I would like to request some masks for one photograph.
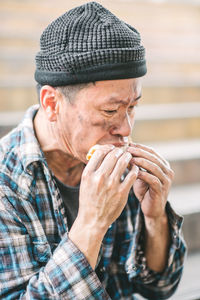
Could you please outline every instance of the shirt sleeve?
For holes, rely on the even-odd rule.
[[[71,241],[66,233],[61,241],[52,253],[49,245],[43,236],[40,240],[33,240],[28,233],[27,235],[25,223],[21,222],[13,207],[9,207],[9,203],[5,198],[0,200],[0,299],[53,299],[86,299],[90,300],[95,299],[110,299],[98,278],[83,254]]]
[[[156,272],[148,268],[144,254],[143,247],[144,226],[143,217],[140,207],[138,210],[137,220],[135,226],[135,233],[134,238],[130,247],[130,254],[126,264],[126,270],[129,275],[129,279],[134,281],[136,288],[136,292],[150,299],[156,300],[167,299],[173,294],[177,287],[182,275],[184,259],[185,258],[186,248],[185,243],[183,239],[181,230],[183,218],[175,213],[171,207],[169,202],[167,202],[166,209],[168,217],[169,225],[170,229],[171,243],[169,250],[168,261],[165,270],[161,273]]]

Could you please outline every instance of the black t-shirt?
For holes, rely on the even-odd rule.
[[[67,219],[68,223],[68,229],[70,230],[71,227],[73,223],[77,216],[79,205],[79,190],[80,186],[73,187],[71,186],[66,185],[59,180],[55,177],[54,176],[55,179],[62,198],[64,203],[66,214]]]

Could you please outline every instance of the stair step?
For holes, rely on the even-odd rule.
[[[181,280],[181,281],[176,293],[168,300],[199,300],[200,298],[200,270],[199,266],[200,260],[200,253],[198,250],[198,252],[188,255],[185,261],[183,276]]]
[[[200,102],[189,102],[185,103],[173,103],[165,104],[143,105],[139,106],[136,112],[136,121],[132,136],[134,141],[145,143],[160,141],[174,140],[179,139],[196,138],[200,136]]]
[[[177,289],[177,290],[173,296],[168,299],[171,300],[200,300],[200,270],[199,266],[200,258],[200,253],[198,250],[198,252],[190,254],[186,257],[184,267],[183,275],[181,279],[180,283]],[[139,300],[143,300],[147,299],[140,296],[136,296]]]
[[[170,162],[171,166],[175,173],[175,177],[173,183],[174,186],[180,185],[200,182],[200,139],[193,139],[188,140],[178,141],[173,142],[151,143],[146,143],[153,148]],[[0,136],[4,135],[11,129],[19,123],[24,113],[25,112],[11,112],[0,112]]]
[[[4,86],[4,88],[0,87],[0,110],[2,113],[5,112],[22,111],[24,112],[28,107],[39,102],[38,101],[35,85],[36,87],[36,84],[32,78],[32,82],[31,82],[25,78],[24,79],[24,87],[19,86],[21,87],[15,86],[17,85],[17,81],[16,79],[13,83],[12,81],[13,86],[10,86],[10,82],[7,82],[9,86]],[[1,125],[1,120],[0,123]]]
[[[151,87],[158,88],[171,88],[173,89],[177,87],[180,88],[186,87],[187,88],[192,87],[196,88],[199,84],[200,72],[200,64],[194,66],[199,70],[193,70],[193,67],[190,65],[185,66],[185,71],[179,70],[174,71],[173,68],[168,72],[164,72],[166,71],[165,67],[160,67],[159,72],[155,72],[147,71],[149,72],[144,79],[144,87],[151,88]],[[0,60],[0,69],[1,67],[0,79],[2,82],[8,80],[13,81],[17,75],[19,84],[23,85],[23,81],[24,75],[30,79],[33,77],[33,71],[35,68],[35,54],[37,53],[37,49],[35,52],[29,55],[19,55],[24,59],[16,58],[16,59],[11,57],[9,60]],[[148,62],[149,66],[153,65],[152,63]],[[154,63],[154,67],[158,66]],[[190,101],[190,96],[187,100]],[[27,52],[29,51],[27,48]]]
[[[171,103],[152,105],[140,105],[137,110],[136,118],[137,122],[142,120],[143,121],[166,120],[187,118],[200,117],[200,102],[195,102],[193,103],[190,101],[186,103]]]
[[[184,236],[188,249],[189,253],[200,250],[200,232],[199,228],[200,228],[200,182],[194,184],[178,186],[171,189],[169,196],[169,200],[172,206],[178,214],[184,216],[183,228],[183,232]]]
[[[37,97],[35,91],[35,87],[36,83],[34,79],[34,72],[36,66],[32,65],[32,73],[29,79],[25,73],[20,79],[17,75],[13,78],[10,77],[4,80],[2,78],[0,81],[0,99],[6,99],[6,101],[0,101],[0,111],[7,111],[15,109],[20,110],[25,110],[29,105],[37,103]],[[142,91],[143,95],[142,98],[141,103],[149,104],[172,103],[195,102],[199,102],[200,96],[200,87],[162,87],[147,87],[145,86]],[[134,135],[138,133],[134,130]],[[140,110],[140,105],[137,109]],[[138,137],[139,140],[141,134]],[[137,111],[136,116],[137,118]],[[137,121],[136,126],[137,128]],[[0,76],[1,79],[1,73]]]
[[[182,215],[191,215],[196,213],[200,213],[200,183],[195,183],[197,184],[183,185],[177,186],[172,188],[169,197],[170,202],[177,212],[181,214]],[[200,244],[200,240],[199,238],[199,242]],[[200,218],[199,221],[200,223]]]
[[[158,150],[158,152],[168,160],[172,162],[175,161],[190,160],[194,158],[195,159],[199,159],[200,157],[200,139],[193,139],[188,140],[183,140],[167,142],[159,143],[160,142],[154,143],[150,143],[149,145],[154,148]]]
[[[198,29],[200,25],[199,16],[198,12],[195,7],[188,5],[183,5],[164,2],[159,5],[145,1],[129,1],[127,6],[126,1],[106,1],[105,5],[120,17],[140,30],[147,50],[147,62],[156,63],[154,69],[150,70],[149,74],[157,74],[158,62],[162,63],[160,67],[162,78],[167,71],[171,77],[177,78],[173,73],[171,67],[177,67],[176,65],[180,63],[186,62],[194,64],[194,68],[199,68],[195,64],[200,63],[200,42]],[[77,5],[81,5],[80,1],[74,0],[72,4],[63,0],[60,0],[58,5],[53,2],[45,1],[10,1],[3,1],[1,9],[0,18],[3,26],[1,31],[0,36],[4,41],[7,39],[34,40],[39,41],[39,36],[46,25],[56,17],[65,11]],[[152,12],[158,18],[152,19]],[[44,9],[48,4],[48,10]],[[141,23],[141,15],[144,17]],[[170,22],[167,20],[170,14]],[[195,78],[198,80],[198,73]],[[165,61],[165,67],[162,65]]]
[[[190,85],[174,86],[156,86],[156,81],[150,86],[151,85],[148,86],[144,85],[142,92],[142,96],[141,103],[148,104],[157,104],[172,103],[193,102],[199,102],[200,100],[200,89],[199,85],[195,86],[196,85],[188,86]]]
[[[173,296],[168,299],[173,300],[200,300],[200,267],[199,269],[200,261],[200,200],[200,183],[197,184],[185,185],[172,188],[169,196],[169,200],[172,206],[178,214],[183,215],[184,219],[183,226],[183,230],[184,238],[187,244],[188,252],[185,262],[183,276],[176,292]],[[140,300],[144,299],[143,297],[139,297]]]

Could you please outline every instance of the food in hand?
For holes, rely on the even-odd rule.
[[[98,145],[94,145],[94,146],[90,148],[86,156],[86,159],[89,161],[94,153],[98,147]]]
[[[89,149],[89,150],[86,156],[86,159],[89,161],[94,153],[97,149],[99,145],[97,144],[93,146]],[[122,152],[126,152],[127,149],[129,145],[127,143],[126,145],[124,145],[120,148],[124,151]]]

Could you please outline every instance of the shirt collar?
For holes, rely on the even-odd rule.
[[[31,166],[34,162],[41,161],[46,164],[46,161],[43,152],[40,147],[39,143],[35,135],[33,121],[36,114],[39,108],[39,105],[33,105],[27,110],[21,123],[19,124],[18,129],[20,133],[19,146],[19,153],[24,169],[28,171],[28,173],[31,172]]]

